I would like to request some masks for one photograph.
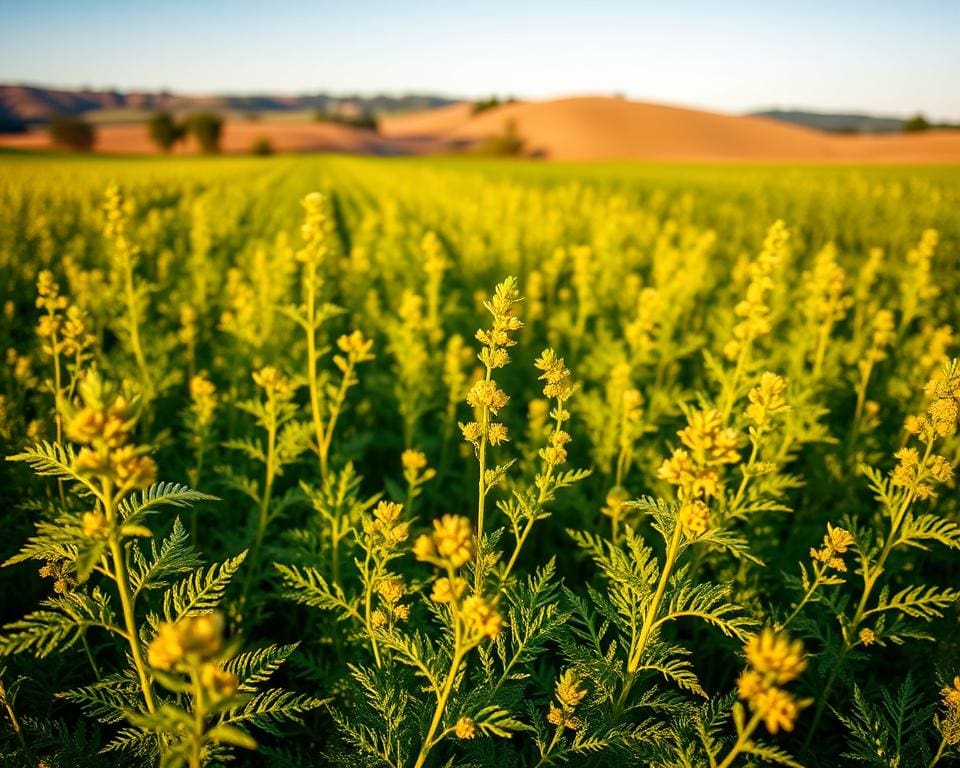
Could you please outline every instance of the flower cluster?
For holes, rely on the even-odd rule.
[[[237,676],[220,668],[220,663],[225,652],[223,633],[225,623],[221,613],[212,613],[182,619],[177,622],[165,622],[160,625],[156,636],[148,648],[148,661],[151,667],[162,672],[172,671],[190,674],[196,677],[208,697],[214,701],[222,701],[236,694],[239,683]]]
[[[465,599],[460,607],[460,616],[470,642],[475,642],[484,638],[495,639],[500,633],[503,622],[500,614],[492,602],[479,595],[471,595]]]
[[[128,442],[138,417],[138,410],[135,403],[108,387],[96,372],[90,372],[80,381],[78,390],[82,406],[72,410],[67,421],[66,429],[68,437],[83,446],[74,459],[74,468],[79,474],[99,477],[116,485],[118,495],[150,485],[156,480],[156,464],[146,455],[149,450],[148,446],[136,446]]]
[[[571,435],[561,428],[570,416],[564,405],[573,393],[574,388],[570,380],[570,372],[565,366],[564,359],[557,356],[554,350],[547,348],[535,362],[536,368],[544,373],[538,378],[545,382],[543,390],[544,396],[555,400],[557,405],[551,414],[555,418],[556,426],[549,434],[547,438],[548,445],[540,450],[539,455],[550,468],[565,462],[567,457],[566,445],[571,441]]]
[[[930,401],[925,415],[908,417],[905,427],[908,433],[916,435],[920,442],[927,445],[927,449],[923,454],[912,446],[906,446],[895,453],[898,463],[891,473],[892,482],[896,486],[908,488],[921,500],[937,496],[931,481],[942,484],[951,481],[954,475],[953,464],[947,457],[932,452],[933,445],[939,439],[955,434],[960,420],[960,360],[953,360],[944,366],[940,376],[933,379],[925,386],[925,393]]]
[[[670,457],[662,462],[657,473],[660,478],[673,485],[679,486],[681,497],[686,498],[710,497],[719,495],[720,489],[720,469],[723,465],[735,463],[741,459],[738,449],[739,436],[736,431],[724,426],[720,413],[713,409],[691,411],[688,417],[688,426],[677,433],[680,439],[689,450],[675,449]]]
[[[252,374],[253,382],[267,393],[268,400],[287,401],[293,397],[294,390],[288,378],[273,366],[266,366]]]
[[[771,372],[763,372],[759,384],[748,392],[749,404],[746,409],[745,414],[758,428],[762,429],[769,425],[770,417],[789,410],[789,406],[783,396],[787,386],[786,380],[782,377]]]
[[[216,386],[202,373],[192,377],[189,383],[189,390],[191,401],[191,409],[196,426],[201,429],[211,425],[217,404]]]
[[[678,520],[684,532],[688,538],[693,539],[705,533],[708,527],[709,509],[705,503],[698,499],[686,499],[682,503],[678,512]]]
[[[761,252],[749,268],[750,281],[744,299],[735,306],[735,315],[741,319],[734,327],[734,337],[724,348],[725,356],[731,360],[737,359],[743,349],[757,338],[770,332],[772,328],[770,316],[771,311],[767,304],[768,295],[775,286],[773,276],[788,252],[789,233],[784,223],[778,220],[768,230]]]
[[[432,479],[436,476],[436,470],[428,466],[428,460],[426,454],[420,451],[409,449],[401,453],[401,464],[406,482],[411,490],[411,496],[415,495],[420,486]]]
[[[304,221],[301,227],[301,237],[307,247],[297,255],[298,260],[305,261],[322,258],[324,251],[323,244],[326,234],[327,219],[326,212],[326,198],[321,192],[311,192],[301,202],[304,212]]]
[[[381,500],[374,509],[372,518],[364,520],[364,531],[370,538],[373,546],[385,550],[389,550],[407,540],[409,533],[409,524],[399,518],[404,507],[400,504]]]
[[[352,333],[339,336],[337,345],[342,354],[334,355],[333,362],[341,372],[347,375],[357,364],[374,360],[376,356],[372,353],[373,341],[366,339],[363,333],[355,329]]]
[[[562,673],[555,686],[555,693],[556,703],[551,703],[549,709],[547,717],[548,722],[562,729],[579,729],[582,725],[581,719],[575,715],[575,710],[587,694],[587,690],[582,687],[582,682],[572,669],[568,669]]]
[[[478,357],[486,369],[485,377],[476,381],[465,396],[468,405],[480,412],[479,420],[459,424],[463,437],[478,450],[487,443],[497,445],[509,439],[506,425],[490,421],[489,414],[495,415],[507,405],[509,399],[492,378],[492,371],[503,367],[510,361],[508,349],[517,343],[510,335],[524,326],[514,312],[514,307],[520,300],[516,280],[512,277],[506,279],[496,287],[493,298],[483,304],[492,316],[492,326],[486,330],[481,329],[476,332],[476,338],[483,345]]]
[[[941,690],[942,704],[945,712],[935,718],[935,725],[940,732],[945,743],[950,746],[960,745],[960,676],[954,678],[951,685],[946,686]]]
[[[441,518],[433,521],[433,531],[431,535],[424,534],[419,536],[414,545],[414,553],[417,559],[433,563],[439,566],[455,569],[462,567],[473,557],[474,547],[471,523],[469,519],[463,516],[445,515]]]
[[[823,540],[823,545],[819,549],[811,548],[810,555],[813,560],[822,564],[827,568],[842,572],[848,570],[842,556],[855,544],[854,536],[844,528],[833,527],[829,522]]]
[[[846,273],[837,262],[837,250],[835,244],[829,243],[815,256],[812,269],[803,275],[806,295],[804,313],[812,324],[830,324],[841,321],[845,317],[847,309],[853,304],[852,297],[844,295],[846,284]]]
[[[786,635],[767,628],[750,639],[744,648],[749,667],[741,675],[737,684],[740,698],[746,700],[754,714],[760,717],[771,735],[781,730],[791,731],[804,703],[796,701],[793,695],[780,687],[799,677],[807,667],[801,640],[791,641]]]

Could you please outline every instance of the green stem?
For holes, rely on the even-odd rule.
[[[945,733],[942,738],[936,753],[926,768],[934,768],[944,754],[947,744],[947,737]]]
[[[738,739],[722,762],[716,768],[728,768],[749,742],[749,738],[759,725],[761,714],[758,712],[754,714],[744,730],[738,735]]]
[[[257,575],[262,546],[269,520],[269,512],[276,469],[276,448],[277,426],[276,411],[277,405],[273,395],[267,395],[270,399],[268,406],[270,418],[267,428],[267,454],[265,484],[259,508],[258,519],[258,524],[251,552],[250,565],[241,598],[241,605],[245,604],[251,587]]]
[[[416,761],[414,768],[422,768],[430,751],[434,745],[434,737],[442,719],[447,702],[452,691],[459,667],[463,658],[464,650],[459,647],[460,643],[459,636],[455,639],[455,649],[450,668],[429,728]]]
[[[103,491],[103,499],[111,529],[109,537],[109,547],[114,564],[113,575],[118,589],[127,636],[132,656],[147,709],[151,713],[156,712],[156,702],[150,678],[143,655],[134,608],[134,603],[130,590],[126,556],[118,534],[116,516],[116,505],[113,495],[112,483],[105,481]]]
[[[662,570],[656,591],[648,608],[638,640],[631,650],[627,665],[627,672],[623,688],[617,700],[614,711],[618,715],[623,711],[638,668],[656,621],[657,615],[666,590],[667,584],[677,557],[681,540],[682,528],[679,521],[675,521],[673,533],[667,549],[664,566]]]

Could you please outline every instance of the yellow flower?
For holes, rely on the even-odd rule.
[[[468,740],[473,739],[476,734],[476,730],[474,721],[467,717],[460,717],[455,725],[454,730],[455,734],[459,739]]]
[[[375,508],[373,513],[376,519],[384,523],[391,523],[397,521],[404,507],[400,504],[381,500]]]
[[[493,422],[489,424],[487,436],[490,445],[495,446],[501,443],[509,440],[509,437],[507,428],[503,423]]]
[[[698,499],[692,499],[684,502],[681,506],[678,513],[678,520],[684,531],[691,538],[695,538],[705,532],[708,526],[708,518],[709,510],[706,504]]]
[[[458,568],[468,562],[473,557],[473,547],[471,523],[468,518],[461,516],[445,515],[441,519],[433,521],[434,531],[432,535],[433,543],[440,558],[448,561],[453,568]]]
[[[457,601],[463,594],[466,588],[466,583],[465,579],[457,577],[452,580],[446,577],[442,577],[437,579],[434,585],[430,596],[433,601],[439,603],[449,603]]]
[[[199,374],[192,377],[189,384],[189,390],[192,402],[192,406],[199,426],[206,426],[212,421],[214,411],[216,407],[216,386],[203,374]]]
[[[189,664],[203,663],[215,659],[222,650],[224,622],[223,615],[217,612],[205,615],[185,618],[175,623],[165,622],[159,626],[157,635],[148,647],[148,663],[157,669],[171,670],[183,662]]]
[[[752,669],[746,669],[742,673],[738,680],[738,691],[739,697],[748,701],[764,690],[763,678],[758,672]]]
[[[504,408],[510,399],[492,380],[482,379],[474,383],[466,397],[467,403],[474,408],[486,408],[495,413]]]
[[[860,643],[865,646],[870,646],[876,642],[876,637],[874,631],[868,628],[862,628],[858,635]]]
[[[949,708],[960,710],[960,676],[956,676],[953,680],[952,686],[947,686],[943,688],[941,692],[944,704]]]
[[[797,678],[806,668],[802,642],[798,640],[792,641],[784,634],[779,634],[770,628],[766,628],[749,640],[745,647],[746,657],[751,666],[762,675],[768,676],[775,682],[779,684],[787,683]]]
[[[95,538],[105,534],[108,531],[109,527],[106,517],[102,514],[98,512],[85,512],[82,517],[82,525],[83,535],[88,538]]]
[[[657,476],[673,485],[686,485],[694,479],[695,466],[687,451],[676,448],[669,459],[664,459],[657,471]]]
[[[547,348],[535,362],[535,367],[543,372],[539,379],[546,382],[544,386],[543,392],[546,397],[556,399],[562,403],[568,399],[573,391],[569,380],[570,372],[565,366],[564,360],[556,355],[553,349]]]
[[[292,386],[286,376],[285,376],[273,366],[267,366],[252,374],[254,382],[266,392],[270,396],[274,396],[281,400],[288,400],[292,398],[293,392]]]
[[[572,669],[568,669],[561,674],[556,684],[556,697],[559,703],[566,709],[570,711],[574,710],[580,703],[586,695],[587,691],[581,687],[581,682],[577,674]]]
[[[413,548],[413,553],[418,560],[426,561],[436,558],[436,549],[432,538],[429,535],[423,534],[416,538]]]
[[[381,580],[377,586],[377,591],[384,600],[391,605],[395,604],[402,598],[406,591],[403,581],[397,577],[389,577]]]
[[[224,700],[234,695],[238,689],[239,681],[237,675],[220,669],[212,663],[202,665],[200,672],[200,683],[215,702]]]
[[[795,722],[799,714],[799,706],[791,694],[779,688],[773,687],[758,693],[750,700],[751,708],[761,716],[768,732],[775,734],[781,730],[792,731]]]
[[[340,336],[337,341],[338,348],[347,355],[334,355],[333,361],[342,372],[346,372],[351,367],[359,363],[375,360],[375,355],[371,352],[374,341],[366,339],[361,331],[355,330],[351,334]]]
[[[502,625],[502,617],[496,609],[482,597],[475,595],[471,595],[464,600],[460,612],[460,616],[469,633],[476,637],[487,637],[494,640],[500,632]]]
[[[138,489],[144,488],[155,482],[157,473],[156,463],[150,457],[142,455],[142,450],[132,446],[123,446],[112,453],[110,458],[115,479],[123,486],[127,488]]]
[[[823,540],[823,546],[819,549],[811,549],[810,553],[813,560],[824,563],[828,567],[844,573],[847,569],[842,557],[850,547],[855,544],[855,540],[851,533],[841,528],[835,528],[828,522],[827,531]]]
[[[427,467],[428,463],[426,455],[422,452],[408,449],[401,454],[401,461],[402,467],[406,470],[413,470],[418,471]]]
[[[786,388],[786,381],[782,377],[770,372],[764,372],[761,377],[760,383],[747,394],[751,404],[746,408],[746,416],[759,426],[766,424],[768,417],[790,409],[782,395]]]

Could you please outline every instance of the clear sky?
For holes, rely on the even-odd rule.
[[[501,0],[353,0],[301,2],[234,0],[0,0],[0,81],[129,89],[168,89],[191,93],[230,92],[426,92],[470,98],[493,94],[533,98],[589,93],[620,93],[632,98],[737,112],[772,106],[903,114],[921,111],[934,118],[960,121],[960,0],[819,0],[635,1]]]

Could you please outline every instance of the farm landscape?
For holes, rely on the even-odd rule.
[[[732,114],[611,96],[380,103],[376,114],[292,117],[279,108],[225,112],[213,137],[181,102],[151,102],[130,121],[25,108],[54,89],[9,85],[2,103],[30,126],[0,139],[0,329],[6,362],[0,381],[3,625],[0,632],[0,751],[5,764],[32,766],[541,766],[558,765],[744,768],[751,765],[949,767],[960,757],[960,519],[955,474],[960,458],[960,133],[943,124],[849,135],[760,114]],[[53,123],[95,125],[96,142],[85,151],[50,143]]]

